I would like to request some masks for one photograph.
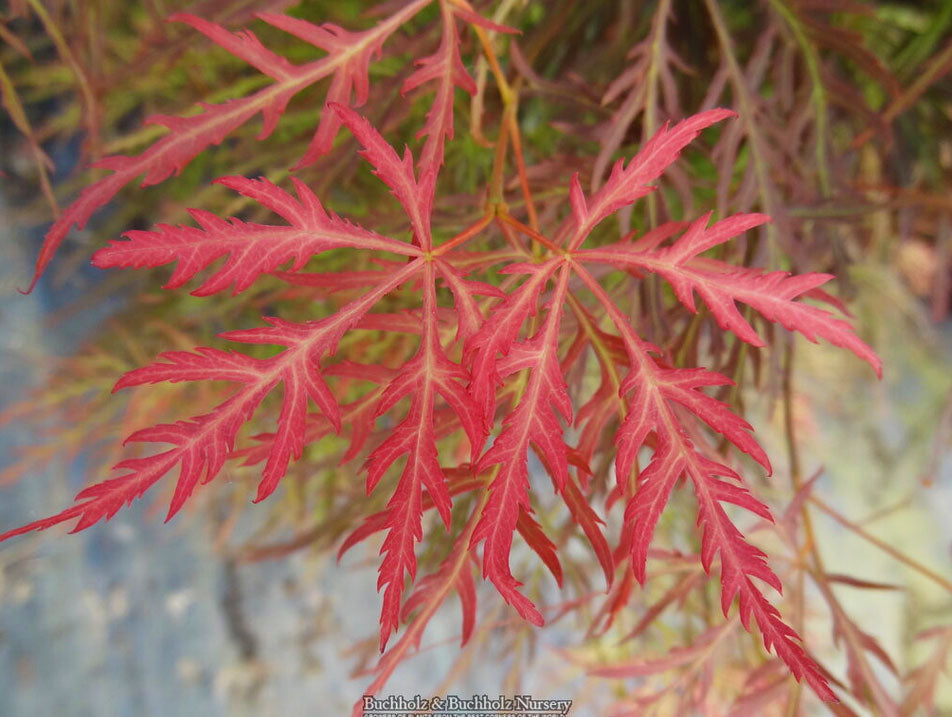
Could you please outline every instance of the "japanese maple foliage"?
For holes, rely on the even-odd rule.
[[[726,374],[680,363],[669,347],[654,344],[631,314],[630,299],[650,274],[669,286],[671,298],[695,315],[703,305],[721,331],[755,348],[768,345],[754,320],[847,349],[881,373],[880,361],[847,321],[805,300],[830,300],[819,288],[833,277],[818,272],[797,275],[730,264],[713,251],[771,220],[759,212],[669,224],[610,241],[609,219],[642,198],[701,132],[734,116],[728,109],[710,109],[659,128],[631,159],[619,159],[599,188],[587,196],[577,173],[561,180],[562,212],[537,221],[514,123],[503,118],[498,150],[514,152],[525,214],[503,203],[504,183],[491,185],[483,216],[467,227],[433,229],[447,142],[453,141],[457,97],[476,94],[478,86],[465,61],[462,36],[511,31],[478,15],[464,0],[414,0],[360,33],[265,12],[259,19],[327,52],[316,61],[297,66],[267,48],[247,29],[235,33],[193,15],[174,16],[274,80],[257,92],[187,117],[156,117],[169,132],[136,157],[110,157],[97,164],[112,173],[87,187],[49,231],[35,269],[38,278],[73,225],[82,226],[125,185],[142,176],[144,186],[161,182],[259,113],[264,119],[261,138],[273,132],[293,95],[325,78],[330,80],[309,146],[297,168],[322,161],[342,127],[358,142],[361,156],[403,209],[405,230],[394,233],[340,216],[300,178],[291,178],[294,193],[265,178],[225,177],[216,181],[274,213],[274,223],[263,224],[191,209],[196,226],[159,225],[151,231],[130,231],[92,255],[100,269],[174,267],[163,288],[189,287],[194,296],[244,292],[263,279],[345,296],[333,310],[305,322],[265,316],[259,326],[225,331],[216,345],[169,352],[119,378],[114,390],[163,382],[227,381],[234,388],[224,401],[131,433],[126,443],[171,446],[151,453],[139,451],[115,466],[121,474],[80,491],[72,507],[0,535],[0,540],[71,521],[78,531],[110,517],[172,473],[170,519],[233,458],[263,465],[254,501],[269,497],[306,447],[335,432],[351,437],[345,461],[361,456],[368,493],[387,492],[384,510],[369,509],[341,550],[383,532],[377,589],[382,592],[379,675],[369,691],[381,688],[398,662],[417,646],[427,621],[452,592],[462,600],[464,644],[476,623],[475,567],[524,620],[542,626],[546,609],[528,596],[509,562],[515,539],[527,542],[561,585],[559,550],[533,512],[533,453],[596,556],[607,580],[646,582],[653,534],[673,491],[683,482],[695,493],[703,570],[720,575],[722,612],[727,616],[736,597],[740,621],[824,700],[836,699],[826,677],[762,590],[782,587],[764,552],[748,541],[724,506],[730,503],[767,522],[772,512],[750,490],[742,474],[751,469],[771,473],[771,462],[744,419],[710,391],[734,383]],[[402,84],[405,102],[428,104],[415,147],[400,151],[357,109],[370,96],[369,65],[393,34],[431,4],[439,4],[438,41]],[[592,460],[613,451],[615,487],[610,501],[623,501],[621,533],[610,542],[588,486]],[[363,330],[414,335],[415,345],[389,365],[366,365],[344,337]],[[418,578],[417,545],[431,529],[431,510],[452,536],[453,548],[434,572]],[[585,355],[593,357],[602,379],[596,394],[581,402],[575,368]],[[322,271],[322,254],[351,251],[357,271]],[[271,431],[248,442],[243,426],[264,414]],[[416,303],[395,315],[386,302],[410,291]],[[513,89],[499,83],[506,109],[512,107]],[[405,620],[409,624],[395,645],[386,646]],[[251,345],[278,347],[268,356]],[[465,516],[453,511],[467,495]],[[359,398],[342,389],[363,385]],[[716,448],[717,436],[737,452]]]

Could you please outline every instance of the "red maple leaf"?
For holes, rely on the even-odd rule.
[[[266,274],[315,290],[356,294],[324,318],[299,323],[267,317],[263,326],[223,333],[225,341],[281,347],[268,359],[211,346],[168,353],[119,379],[116,389],[162,382],[225,381],[236,387],[224,401],[203,414],[134,432],[126,442],[170,444],[168,450],[119,462],[120,476],[86,488],[66,510],[0,535],[1,540],[75,519],[78,531],[112,515],[177,469],[168,518],[178,512],[199,485],[213,481],[230,457],[264,464],[255,500],[270,496],[305,446],[346,427],[352,436],[347,461],[373,442],[364,464],[368,494],[394,476],[389,501],[354,530],[341,549],[384,531],[377,589],[383,591],[377,691],[404,654],[418,646],[423,627],[452,590],[462,597],[464,643],[474,629],[475,593],[471,565],[481,549],[482,574],[525,619],[541,626],[544,614],[523,592],[509,562],[517,532],[562,584],[558,549],[534,514],[530,453],[535,453],[574,522],[587,538],[610,585],[616,560],[586,494],[586,476],[615,410],[621,417],[614,434],[616,495],[626,497],[620,548],[630,560],[621,594],[645,579],[649,545],[671,494],[680,483],[690,483],[696,497],[703,569],[711,573],[718,558],[725,616],[736,596],[743,626],[758,625],[765,644],[824,699],[834,699],[826,679],[758,585],[782,586],[760,550],[745,540],[722,506],[732,503],[769,522],[771,513],[705,438],[712,431],[770,473],[770,463],[747,422],[704,390],[729,384],[728,377],[701,367],[676,367],[660,348],[648,343],[597,276],[605,269],[663,278],[683,306],[694,313],[699,295],[720,327],[755,347],[766,344],[736,306],[743,303],[767,322],[848,349],[881,373],[880,361],[846,321],[800,299],[830,299],[819,287],[832,277],[734,267],[701,254],[769,220],[761,214],[735,215],[709,226],[709,214],[688,225],[668,223],[636,239],[584,247],[603,220],[649,193],[654,182],[702,130],[734,113],[713,109],[660,129],[631,161],[616,163],[603,187],[587,198],[576,175],[569,181],[566,218],[547,235],[519,223],[500,207],[443,243],[433,231],[433,212],[445,143],[453,137],[455,89],[473,93],[476,85],[462,62],[457,21],[501,31],[459,2],[442,2],[440,44],[404,82],[403,93],[432,85],[435,94],[418,137],[425,138],[417,162],[408,147],[401,156],[370,122],[349,107],[367,98],[369,61],[390,35],[428,3],[414,0],[370,30],[355,33],[268,13],[259,18],[328,52],[324,58],[297,67],[264,47],[249,31],[235,34],[192,16],[178,17],[276,81],[255,94],[186,118],[158,118],[171,132],[137,157],[111,157],[99,164],[114,173],[90,186],[51,229],[37,264],[37,278],[71,226],[82,225],[126,183],[144,174],[144,185],[161,181],[259,112],[264,116],[263,136],[271,132],[292,96],[322,78],[332,77],[316,132],[302,164],[327,151],[341,125],[355,137],[375,175],[388,187],[406,214],[409,241],[377,233],[328,211],[304,182],[294,179],[296,197],[267,180],[229,177],[217,181],[271,210],[285,223],[257,224],[192,210],[197,227],[160,225],[152,231],[133,231],[94,254],[99,268],[176,266],[164,287],[176,290],[203,273],[194,295],[245,291]],[[409,334],[415,349],[383,368],[333,358],[354,328]],[[417,578],[416,548],[431,509],[453,535],[453,546],[437,570],[421,579],[404,602],[406,581]],[[566,376],[588,351],[596,357],[602,378],[597,391],[577,411]],[[331,249],[372,256],[374,268],[330,273],[300,273]],[[280,390],[280,406],[271,432],[258,435],[254,446],[239,446],[241,428]],[[468,246],[490,225],[496,214],[510,244],[505,251],[471,251]],[[418,304],[400,313],[373,310],[384,299],[409,286]],[[339,408],[339,381],[374,383],[362,397]],[[468,463],[456,466],[440,453],[450,437],[469,451]],[[461,529],[453,522],[454,496],[474,495]],[[421,615],[389,651],[388,638],[411,613]],[[581,433],[576,446],[567,439],[573,420]],[[536,242],[532,250],[522,245],[516,231]],[[384,416],[389,427],[383,436],[374,423]]]

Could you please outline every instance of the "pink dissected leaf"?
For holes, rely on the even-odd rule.
[[[574,520],[582,529],[592,547],[602,569],[606,580],[606,590],[611,588],[614,576],[614,562],[611,550],[600,527],[604,523],[595,512],[584,495],[580,491],[574,481],[570,479],[565,484],[562,491],[562,495]]]
[[[447,358],[439,341],[436,310],[435,275],[434,265],[427,263],[424,270],[424,293],[421,342],[416,356],[402,368],[386,389],[377,407],[377,415],[382,414],[404,397],[410,396],[410,407],[405,418],[371,454],[367,461],[367,492],[372,491],[387,470],[400,456],[407,455],[406,463],[396,489],[387,506],[387,536],[383,544],[378,589],[385,588],[381,616],[381,651],[398,624],[405,574],[415,575],[416,565],[414,546],[422,537],[422,490],[424,486],[448,529],[450,525],[451,500],[438,456],[434,426],[434,408],[438,395],[451,407],[467,435],[474,456],[481,450],[486,434],[476,406],[462,382],[469,378],[465,369]]]
[[[475,622],[476,596],[470,566],[471,557],[466,547],[466,540],[456,542],[456,546],[437,571],[434,578],[427,581],[423,594],[415,600],[411,595],[413,607],[419,611],[412,619],[398,642],[383,654],[373,671],[377,673],[376,679],[364,690],[364,695],[376,695],[383,687],[401,661],[413,650],[418,649],[423,631],[435,613],[454,589],[459,593],[463,614],[463,637],[464,643],[471,634]],[[353,706],[352,717],[359,717],[364,714],[362,698]],[[473,518],[471,518],[464,533],[472,527]]]
[[[483,514],[483,529],[475,534],[471,546],[484,537],[488,540],[484,549],[483,576],[491,579],[499,592],[507,602],[514,606],[523,618],[537,625],[542,625],[544,620],[534,605],[517,590],[521,583],[514,578],[509,569],[509,553],[519,512],[527,503],[528,483],[521,480],[523,471],[510,469],[507,463],[499,472],[495,487],[495,504]]]
[[[723,376],[702,370],[669,369],[658,364],[649,353],[652,348],[635,335],[624,315],[586,270],[578,268],[579,275],[602,304],[624,340],[630,368],[621,389],[632,391],[631,408],[616,438],[619,448],[615,466],[619,489],[623,491],[636,454],[650,433],[656,437],[651,463],[640,473],[638,487],[625,510],[625,532],[630,535],[631,564],[639,581],[644,582],[648,548],[658,520],[675,485],[684,478],[691,480],[699,503],[698,523],[702,530],[702,565],[709,573],[716,553],[721,557],[722,608],[726,614],[734,597],[740,597],[739,615],[747,630],[752,617],[761,631],[766,649],[772,649],[787,664],[796,678],[806,680],[822,699],[836,700],[824,676],[799,644],[799,636],[784,621],[751,580],[756,577],[780,591],[780,582],[760,550],[749,544],[721,507],[724,502],[735,504],[765,519],[772,520],[769,510],[740,483],[740,476],[730,468],[703,455],[691,441],[671,402],[683,405],[755,458],[767,460],[749,434],[747,425],[718,403],[696,391],[699,386],[724,384]]]
[[[473,534],[471,547],[485,540],[483,551],[483,575],[492,581],[504,598],[526,619],[538,625],[543,624],[542,616],[531,602],[518,591],[519,583],[509,571],[509,554],[520,511],[529,511],[528,451],[532,445],[545,459],[557,488],[561,489],[569,479],[567,449],[563,440],[563,429],[556,416],[553,407],[570,423],[572,410],[557,356],[561,316],[569,279],[569,270],[562,266],[547,315],[538,333],[529,340],[511,346],[499,369],[503,375],[527,368],[532,368],[524,394],[513,412],[506,417],[502,431],[479,461],[478,469],[482,471],[498,464],[499,469],[490,486],[490,496]],[[488,323],[499,322],[502,334],[510,332],[508,311],[493,314]],[[548,276],[549,272],[542,264],[531,269],[539,276]],[[527,317],[524,311],[519,323]]]
[[[394,149],[367,120],[348,107],[335,103],[330,103],[330,107],[338,116],[364,148],[360,153],[374,168],[374,172],[391,190],[400,203],[410,221],[414,234],[416,244],[427,250],[433,247],[430,231],[430,215],[432,208],[432,197],[426,198],[421,191],[414,174],[414,165],[412,155],[408,147],[401,159]]]
[[[472,339],[484,323],[484,317],[476,302],[475,295],[493,296],[504,299],[506,295],[497,288],[488,283],[464,279],[462,273],[451,264],[443,259],[438,259],[435,264],[439,275],[449,287],[455,298],[454,306],[458,328],[456,340],[461,340],[465,343]]]
[[[722,607],[726,615],[733,598],[739,595],[741,620],[748,630],[752,616],[760,629],[767,649],[773,649],[787,664],[797,679],[805,679],[823,699],[834,699],[822,674],[800,646],[797,634],[782,621],[778,612],[754,585],[750,578],[761,579],[779,591],[780,581],[767,564],[763,552],[747,543],[722,508],[721,502],[734,503],[770,521],[770,512],[742,486],[719,479],[718,474],[739,481],[734,471],[697,453],[679,427],[672,435],[662,427],[676,425],[670,412],[665,420],[665,409],[656,408],[653,412],[659,424],[654,427],[659,443],[649,465],[641,474],[639,486],[625,511],[626,525],[633,531],[632,548],[633,566],[637,579],[644,581],[647,550],[657,520],[676,482],[685,474],[692,480],[699,503],[699,524],[702,528],[702,564],[709,573],[716,553],[721,556]],[[646,396],[640,400],[651,400]]]
[[[535,314],[539,295],[548,280],[557,267],[556,262],[551,261],[540,265],[516,265],[508,267],[511,273],[519,268],[530,275],[528,280],[507,296],[505,300],[495,307],[490,317],[464,347],[464,362],[470,370],[472,382],[469,390],[482,412],[487,431],[494,421],[497,387],[502,381],[497,365],[497,353],[507,354],[518,336],[527,317]]]
[[[354,402],[340,408],[340,427],[349,427],[351,432],[351,444],[341,460],[342,465],[361,449],[370,429],[370,425],[375,417],[374,409],[382,391],[379,387]],[[267,461],[278,437],[278,433],[262,433],[252,437],[258,444],[232,452],[231,457],[243,459],[242,464],[248,466]],[[333,422],[321,413],[311,413],[306,416],[305,423],[304,444],[309,445],[338,430]],[[324,371],[324,375],[342,375],[336,370],[340,364],[330,366]]]
[[[462,615],[461,646],[467,643],[475,625],[476,599],[475,585],[472,570],[468,563],[459,568],[452,583],[452,587],[456,589],[460,599]],[[456,567],[451,559],[443,563],[437,572],[427,576],[420,581],[412,594],[405,602],[401,610],[401,620],[406,621],[413,612],[426,605],[427,601],[439,596],[440,590],[447,587],[448,571]]]
[[[387,410],[397,398],[405,396],[409,389],[423,389],[418,393],[414,392],[410,409],[405,418],[372,453],[366,463],[368,495],[374,489],[388,468],[402,455],[409,455],[405,475],[409,473],[414,481],[423,484],[434,498],[436,506],[444,522],[448,527],[451,506],[449,495],[445,487],[441,468],[439,464],[433,428],[433,416],[432,405],[435,398],[435,387],[424,378],[420,370],[424,360],[420,359],[409,371],[404,372],[389,386],[377,408],[378,415]],[[422,379],[421,383],[430,385],[419,385],[416,381]]]
[[[337,554],[337,560],[340,561],[345,553],[353,547],[367,539],[370,536],[386,529],[390,519],[389,512],[389,508],[366,516],[358,527],[352,531],[342,543]]]
[[[492,30],[504,32],[518,32],[512,29],[489,21],[472,11],[447,2],[441,3],[442,29],[440,45],[434,54],[417,61],[418,68],[404,83],[401,89],[403,95],[429,82],[436,81],[435,98],[426,116],[427,120],[416,136],[427,138],[419,158],[418,167],[423,204],[431,205],[435,193],[437,176],[444,160],[444,145],[454,137],[454,89],[458,87],[473,96],[477,90],[476,83],[464,66],[460,53],[460,41],[455,19],[456,15],[470,23]]]
[[[404,470],[396,489],[387,505],[387,535],[383,543],[380,553],[383,558],[380,565],[377,586],[378,591],[384,589],[381,613],[380,650],[384,650],[391,634],[397,629],[405,576],[409,576],[411,581],[415,580],[417,566],[414,545],[422,539],[422,504],[421,500],[422,480],[414,470]],[[410,460],[418,457],[411,455]]]
[[[687,474],[692,480],[706,482],[712,495],[718,500],[736,504],[770,521],[770,512],[743,487],[716,478],[720,475],[740,482],[740,476],[733,470],[698,453],[680,424],[662,388],[653,383],[650,372],[638,374],[641,379],[631,402],[633,407],[617,437],[619,446],[617,474],[620,482],[627,479],[633,446],[640,446],[649,431],[656,436],[656,444],[650,463],[640,472],[638,487],[625,510],[625,524],[632,537],[631,548],[632,566],[639,582],[645,582],[645,569],[648,551],[655,527],[676,483]],[[772,572],[755,573],[779,589],[779,584]],[[710,569],[710,556],[706,556],[704,566]]]
[[[678,369],[666,367],[650,358],[647,353],[653,348],[632,336],[631,353],[639,357],[621,384],[621,393],[633,392],[630,408],[617,435],[618,452],[616,456],[616,471],[619,481],[627,480],[638,452],[651,432],[655,432],[661,420],[670,420],[673,427],[678,425],[677,417],[671,410],[671,402],[680,404],[726,438],[740,450],[748,454],[770,473],[771,467],[766,454],[751,434],[752,426],[731,411],[727,405],[703,393],[699,389],[706,386],[718,386],[732,383],[727,377],[704,369]],[[659,413],[662,407],[656,403],[655,397],[665,400],[664,412]]]
[[[720,326],[737,334],[743,341],[762,347],[763,342],[734,304],[738,301],[752,307],[767,319],[781,324],[786,329],[799,332],[812,341],[822,338],[837,346],[846,348],[865,361],[881,376],[882,364],[872,349],[857,337],[849,323],[833,316],[828,311],[794,300],[833,278],[826,274],[808,274],[792,276],[785,272],[764,272],[758,269],[736,268],[721,264],[722,270],[713,269],[719,263],[709,259],[696,262],[698,254],[768,220],[764,214],[734,215],[707,228],[708,214],[692,223],[683,236],[668,247],[637,250],[622,244],[609,245],[598,249],[578,251],[581,260],[602,262],[657,273],[669,282],[681,302],[690,310],[696,310],[693,295],[696,291],[706,303]]]
[[[747,543],[722,508],[719,501],[739,502],[736,495],[724,492],[725,486],[736,492],[737,487],[713,479],[698,472],[691,474],[699,504],[699,525],[703,527],[702,546],[702,557],[705,569],[709,568],[715,552],[720,553],[722,593],[722,606],[725,616],[735,596],[739,597],[739,615],[746,629],[750,630],[750,620],[754,620],[761,632],[765,648],[774,651],[787,665],[797,680],[805,680],[821,699],[836,702],[836,697],[820,669],[801,647],[799,635],[783,621],[780,614],[753,583],[750,577],[757,577],[780,590],[779,580],[767,564],[764,553]],[[754,501],[747,493],[741,500]]]
[[[540,558],[552,574],[560,588],[562,587],[563,579],[563,572],[558,556],[556,547],[546,535],[540,524],[532,517],[531,513],[521,508],[516,525],[516,529],[526,542]]]
[[[284,384],[284,396],[278,420],[278,429],[272,442],[256,498],[259,502],[272,492],[286,472],[289,461],[300,457],[304,442],[308,399],[314,401],[338,433],[341,425],[338,405],[320,374],[315,360],[326,347],[320,340],[320,329],[315,325],[313,335],[288,332],[283,336],[273,335],[268,342],[285,346],[290,350],[271,359],[255,359],[239,354],[231,354],[209,349],[199,349],[197,353],[173,352],[160,355],[161,361],[126,374],[117,384],[117,388],[167,381],[229,380],[243,383],[247,386],[238,395],[248,392],[264,395],[279,381]],[[215,450],[225,446],[233,447],[235,436],[240,425],[249,418],[250,414],[229,433],[230,441],[208,442]],[[224,460],[224,456],[209,469],[209,475],[216,474]],[[128,440],[143,441],[140,431]],[[300,331],[301,326],[294,326],[294,332]]]
[[[843,301],[839,298],[820,288],[815,288],[809,290],[802,295],[802,298],[809,298],[826,303],[835,308],[848,318],[853,318],[853,315]]]
[[[460,43],[454,15],[460,13],[459,9],[449,3],[441,3],[442,21],[442,33],[440,45],[435,54],[417,61],[418,69],[404,82],[401,92],[405,94],[425,83],[437,81],[436,93],[423,128],[417,133],[418,137],[428,137],[419,159],[419,172],[428,200],[432,201],[437,174],[444,161],[444,143],[454,136],[454,121],[453,104],[455,87],[459,87],[471,95],[476,93],[476,83],[466,70],[460,55]]]
[[[559,413],[566,422],[571,422],[573,412],[566,385],[557,358],[557,324],[560,319],[560,310],[552,309],[547,320],[548,331],[541,331],[530,339],[515,344],[504,358],[498,362],[500,373],[505,376],[524,369],[532,369],[529,386],[515,411],[511,414],[513,427],[509,434],[504,430],[494,445],[509,445],[508,435],[520,435],[517,445],[523,446],[526,440],[537,446],[537,450],[551,473],[556,486],[560,491],[568,479],[568,450],[563,441],[562,434],[563,430],[557,418]],[[490,465],[488,456],[484,458],[480,465]],[[562,272],[564,281],[568,272]]]
[[[764,450],[753,437],[751,433],[753,429],[748,423],[732,411],[728,405],[705,394],[698,389],[703,387],[729,385],[734,384],[728,377],[702,368],[690,369],[677,369],[665,367],[653,376],[662,395],[669,401],[673,401],[683,406],[728,440],[741,451],[749,455],[767,471],[768,475],[772,472],[769,460]],[[632,387],[633,375],[629,373],[622,385],[621,392],[627,392]]]
[[[595,227],[608,216],[622,207],[630,204],[654,189],[648,183],[659,177],[678,157],[681,151],[705,128],[728,117],[735,116],[732,111],[724,109],[712,109],[690,117],[671,127],[664,125],[625,166],[623,159],[616,162],[606,183],[586,201],[577,177],[573,177],[570,190],[573,218],[568,246],[569,250],[576,250]]]
[[[589,212],[586,199],[579,178],[579,173],[575,172],[570,181],[569,195],[570,203],[575,221],[578,226],[583,226],[585,222],[589,220]]]
[[[770,217],[764,214],[754,213],[734,215],[712,225],[708,225],[712,212],[708,212],[690,224],[684,233],[668,247],[660,249],[656,246],[650,249],[639,248],[643,251],[653,251],[657,255],[663,256],[674,264],[682,264],[710,249],[723,243],[744,232],[770,221]]]
[[[298,341],[307,346],[309,350],[333,355],[342,336],[348,331],[359,325],[373,306],[383,297],[418,273],[421,267],[418,261],[413,261],[392,274],[366,294],[340,308],[337,313],[318,321],[312,321],[301,324],[286,321],[278,318],[266,317],[268,326],[245,330],[228,331],[220,335],[224,338],[243,343],[273,345],[288,345],[286,341]]]
[[[161,225],[154,231],[126,231],[124,241],[114,241],[93,255],[93,264],[100,268],[131,267],[153,267],[176,261],[178,266],[164,288],[178,288],[222,257],[228,257],[192,294],[205,297],[233,286],[233,294],[249,288],[260,275],[271,272],[290,261],[292,272],[300,269],[314,256],[328,250],[346,247],[416,256],[420,251],[411,245],[376,234],[327,212],[309,188],[297,179],[293,179],[299,200],[265,179],[253,180],[240,177],[227,177],[217,181],[268,207],[288,221],[288,226],[252,224],[236,219],[226,221],[206,211],[190,210],[201,228]]]
[[[263,361],[243,354],[211,348],[199,347],[194,352],[182,351],[164,352],[158,356],[160,361],[128,372],[114,385],[113,392],[129,387],[151,383],[208,380],[222,380],[243,383],[252,383],[259,379],[264,370]]]
[[[115,155],[96,162],[93,167],[111,170],[111,174],[86,187],[50,228],[37,259],[34,276],[27,291],[32,291],[57,250],[73,226],[83,228],[95,212],[109,202],[122,188],[142,176],[142,186],[154,185],[181,171],[194,157],[210,146],[220,144],[225,137],[261,113],[264,119],[260,139],[269,136],[292,98],[298,93],[326,77],[335,77],[327,99],[341,103],[349,102],[351,85],[363,86],[366,82],[366,64],[372,54],[402,25],[428,4],[431,0],[413,0],[378,25],[364,32],[348,34],[346,40],[331,48],[327,56],[304,65],[294,66],[262,47],[250,32],[230,33],[219,26],[188,14],[175,15],[175,19],[188,23],[230,51],[276,79],[274,83],[248,96],[217,105],[202,104],[202,113],[187,117],[155,116],[146,121],[166,126],[171,131],[136,157]],[[324,112],[317,134],[302,163],[308,163],[329,149],[339,125],[339,118],[334,112]],[[335,34],[303,21],[268,14],[261,17],[274,26],[300,29],[304,24],[314,28],[315,36],[307,41]],[[326,49],[331,45],[318,45]]]
[[[338,551],[337,557],[339,561],[347,551],[372,535],[386,529],[389,518],[386,509],[365,517],[363,522],[346,537]],[[483,487],[484,482],[468,474],[451,480],[448,486],[449,495],[454,496],[464,493],[473,491]],[[431,496],[425,493],[422,502],[424,512],[433,509],[435,504]]]
[[[168,18],[168,22],[182,22],[189,25],[203,34],[216,44],[278,82],[290,80],[298,69],[285,58],[269,50],[263,46],[254,33],[248,30],[230,31],[217,24],[188,13],[176,13]]]
[[[581,406],[576,413],[575,426],[581,431],[576,448],[584,461],[591,463],[611,422],[625,411],[625,403],[619,395],[620,381],[616,366],[627,366],[627,356],[622,342],[618,337],[600,330],[595,326],[598,322],[590,312],[581,308],[589,327],[587,330],[593,334],[594,338],[603,348],[605,355],[598,358],[600,381],[598,387],[586,403]],[[575,342],[583,348],[588,346],[590,339],[585,332],[579,332]],[[568,372],[567,357],[563,361],[563,371]],[[581,485],[585,488],[585,480]]]
[[[677,481],[681,479],[685,468],[683,458],[667,444],[664,448],[656,449],[651,461],[639,476],[639,485],[634,495],[627,504],[625,512],[625,530],[631,537],[631,558],[633,571],[639,582],[644,584],[646,577],[646,566],[648,550],[656,525]]]
[[[355,106],[363,105],[369,96],[369,66],[374,55],[380,56],[385,39],[408,17],[390,27],[388,33],[384,35],[379,32],[380,26],[361,32],[350,32],[332,23],[318,25],[285,15],[272,13],[256,13],[260,19],[328,52],[330,57],[337,55],[349,55],[348,60],[334,75],[326,94],[320,123],[306,153],[294,169],[304,168],[331,150],[335,136],[341,125],[341,118],[329,108],[333,103],[349,106],[353,95]]]
[[[388,467],[401,455],[418,450],[423,441],[432,445],[426,456],[421,455],[419,459],[430,466],[440,477],[442,473],[436,458],[435,437],[432,433],[433,422],[432,407],[437,395],[447,402],[458,416],[470,442],[474,454],[480,450],[485,439],[485,432],[474,405],[460,382],[468,377],[466,371],[448,359],[434,339],[436,324],[432,317],[424,317],[425,323],[421,348],[416,357],[402,367],[398,375],[392,380],[382,396],[377,409],[378,415],[382,414],[402,398],[411,396],[411,408],[404,422],[399,425],[368,459],[367,492],[372,491]],[[433,486],[427,485],[445,522],[449,519],[449,505],[441,502],[441,478]],[[435,479],[435,475],[429,474],[427,479]]]
[[[290,461],[300,459],[305,444],[307,411],[309,398],[321,408],[339,434],[340,430],[339,408],[319,372],[315,361],[313,366],[308,362],[284,373],[284,395],[275,435],[256,495],[255,502],[261,501],[272,493],[286,473]]]
[[[171,518],[181,507],[199,482],[209,482],[221,468],[233,444],[237,431],[249,418],[273,383],[240,392],[209,413],[187,421],[161,425],[132,434],[126,441],[171,443],[175,448],[144,458],[127,459],[117,464],[116,469],[129,471],[123,475],[91,486],[77,494],[75,504],[57,514],[3,533],[0,541],[32,531],[43,530],[74,518],[79,518],[71,532],[80,531],[102,520],[108,520],[121,508],[141,496],[158,481],[178,465],[180,470],[167,519]]]
[[[598,450],[603,434],[608,428],[608,424],[616,418],[618,409],[624,406],[618,395],[618,391],[613,379],[602,365],[600,368],[600,382],[597,390],[585,404],[580,407],[576,413],[575,425],[582,430],[578,440],[577,449],[584,460],[590,463]]]
[[[336,428],[341,425],[337,405],[319,372],[318,359],[334,352],[342,335],[356,324],[378,300],[419,271],[416,263],[405,266],[368,294],[342,308],[337,314],[322,320],[300,324],[269,318],[269,326],[224,333],[224,338],[243,343],[285,346],[286,350],[272,358],[260,359],[203,347],[194,352],[171,352],[161,355],[159,361],[128,373],[116,384],[118,388],[161,382],[224,380],[240,384],[239,390],[209,413],[173,424],[164,424],[133,433],[126,442],[169,443],[175,447],[157,455],[124,460],[115,467],[129,472],[86,489],[77,496],[77,504],[55,515],[1,534],[0,541],[34,530],[41,530],[77,517],[76,531],[113,516],[121,506],[140,496],[177,465],[180,470],[168,517],[172,518],[199,483],[207,483],[215,477],[234,448],[238,432],[270,392],[281,382],[284,391],[279,428],[271,447],[255,500],[262,500],[276,487],[290,460],[299,456],[304,442],[307,401],[313,400]]]

